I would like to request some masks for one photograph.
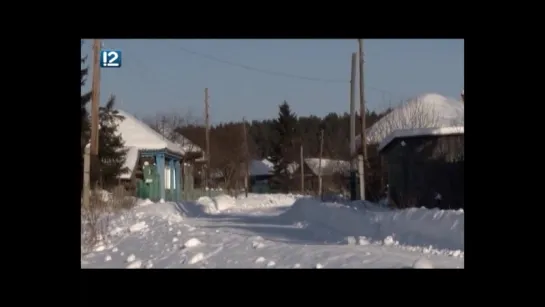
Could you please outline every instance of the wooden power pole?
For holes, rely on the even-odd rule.
[[[91,110],[91,129],[90,152],[92,159],[92,161],[96,161],[98,155],[99,141],[98,133],[99,125],[99,117],[100,95],[100,52],[101,44],[99,39],[95,39],[93,45],[93,64],[92,87],[92,92],[91,97],[92,101]]]
[[[87,209],[90,207],[90,149],[88,144],[84,149],[84,162],[83,183],[83,189],[82,193],[83,201],[83,207]]]
[[[99,39],[95,39],[93,43],[93,69],[92,78],[91,101],[91,121],[90,152],[90,168],[91,174],[95,174],[97,176],[92,176],[94,182],[94,180],[98,179],[100,183],[99,157],[98,159],[99,147],[99,118],[100,96],[100,54],[101,42]]]
[[[324,129],[320,129],[320,144],[318,173],[318,194],[321,200],[323,200],[323,196],[322,179],[322,161],[323,153],[324,133]]]
[[[361,151],[358,157],[358,164],[360,184],[360,199],[365,201],[365,166],[367,163],[367,157],[366,134],[366,114],[364,94],[364,72],[363,68],[364,64],[363,39],[358,39],[359,47],[359,86],[360,106],[361,128],[360,139],[361,137]]]
[[[205,88],[204,93],[205,91],[205,97],[204,101],[205,107],[205,127],[206,157],[206,165],[207,165],[205,174],[205,188],[209,188],[208,185],[210,178],[210,134],[209,113],[209,101],[208,88]]]
[[[249,150],[247,138],[246,121],[244,117],[243,118],[243,129],[242,134],[243,132],[244,153],[244,168],[245,166],[244,173],[244,178],[245,194],[246,198],[248,197],[249,173],[249,169],[250,165],[249,164]]]
[[[301,188],[301,194],[304,194],[304,180],[305,182],[304,173],[304,156],[302,140],[301,139],[300,150],[300,168],[301,184],[300,182]]]
[[[356,129],[355,125],[356,121],[355,115],[356,111],[355,100],[355,86],[357,66],[356,59],[356,53],[352,53],[351,68],[350,91],[350,155],[350,190],[351,200],[356,200],[356,163],[355,158],[356,152],[355,137]]]

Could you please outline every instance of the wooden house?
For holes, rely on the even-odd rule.
[[[446,127],[442,128],[429,128],[397,130],[392,133],[381,142],[378,149],[383,159],[388,176],[388,198],[391,205],[398,208],[420,206],[431,208],[437,207],[443,209],[458,209],[464,207],[464,127]]]
[[[118,121],[118,131],[124,141],[127,151],[126,160],[124,166],[128,171],[118,177],[125,185],[133,188],[137,197],[148,198],[154,201],[179,201],[182,197],[182,189],[184,182],[182,174],[184,162],[192,159],[201,154],[202,150],[196,146],[176,143],[168,139],[129,113],[119,110],[117,112],[124,118]]]
[[[304,178],[305,191],[313,194],[318,193],[319,185],[319,175],[321,171],[323,192],[328,192],[339,193],[343,192],[346,188],[349,176],[350,166],[350,162],[341,160],[327,159],[325,158],[321,159],[321,165],[319,158],[306,158],[304,160],[303,171],[305,179]],[[293,173],[294,184],[296,185],[301,182],[301,169],[299,166]]]

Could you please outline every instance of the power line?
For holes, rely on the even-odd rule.
[[[315,81],[329,83],[347,83],[350,81],[343,79],[329,79],[313,77],[292,74],[283,72],[275,71],[254,67],[248,65],[237,63],[230,61],[218,58],[214,56],[198,52],[179,46],[173,46],[176,48],[187,53],[221,63],[241,68],[248,70],[276,76],[286,77],[298,79],[302,80]]]
[[[212,61],[240,68],[247,70],[275,76],[310,81],[326,83],[349,83],[349,80],[341,79],[330,79],[298,75],[284,72],[275,71],[259,68],[244,64],[234,62],[219,58],[215,56],[199,52],[180,46],[172,44],[171,45],[169,40],[169,45],[176,49],[186,53]],[[398,97],[402,100],[412,96],[383,89],[367,85],[364,85],[366,89],[382,93],[383,101],[386,93],[391,100],[394,97]],[[148,66],[144,64],[144,62],[137,59],[132,59],[142,71],[144,69],[146,76],[153,76],[152,70]],[[155,78],[145,78],[154,83],[155,83]],[[161,87],[165,85],[160,82]],[[386,104],[386,101],[382,102]]]
[[[351,80],[341,79],[329,79],[297,75],[289,73],[269,70],[255,67],[244,64],[238,63],[223,59],[207,54],[195,51],[181,46],[175,45],[171,45],[172,47],[187,53],[216,62],[221,63],[228,65],[245,69],[251,71],[259,72],[265,74],[273,75],[283,77],[293,78],[302,80],[313,81],[328,83],[349,83]],[[374,90],[383,94],[389,94],[391,98],[392,94],[399,97],[406,97],[410,96],[375,87],[371,86],[365,85],[366,89]]]

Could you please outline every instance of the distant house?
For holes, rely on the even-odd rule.
[[[197,146],[190,146],[187,142],[182,145],[171,141],[129,113],[119,110],[117,112],[124,118],[118,122],[118,131],[124,142],[127,151],[126,160],[124,166],[128,171],[118,177],[130,189],[136,189],[135,193],[138,197],[150,199],[156,201],[179,201],[182,197],[182,187],[184,183],[183,168],[185,162],[202,152]]]
[[[443,209],[458,209],[464,207],[464,127],[444,127],[442,128],[428,128],[397,130],[386,137],[380,144],[378,149],[385,162],[388,176],[388,196],[390,204],[397,207],[403,207],[424,206],[430,208],[437,207]]]
[[[251,193],[268,193],[270,190],[270,185],[269,187],[270,179],[273,174],[273,170],[274,166],[269,160],[265,159],[261,160],[251,160],[249,167],[249,185]]]
[[[255,159],[249,161],[248,170],[249,179],[248,183],[250,192],[255,193],[268,193],[270,190],[269,182],[273,174],[274,166],[269,160],[265,159],[259,160]],[[238,180],[234,186],[243,187],[244,181],[244,177],[246,173],[246,163],[241,163],[240,168],[236,174],[237,178],[233,178],[233,180]],[[217,182],[222,182],[224,179],[224,173],[220,170],[216,170],[209,175]]]
[[[447,127],[463,125],[464,119],[464,114],[463,91],[462,92],[462,100],[447,97],[434,93],[429,93],[418,96],[397,107],[366,130],[366,134],[367,144],[380,144],[388,135],[396,130],[407,129],[426,128]],[[361,135],[356,136],[356,147],[359,149],[361,145]]]
[[[319,188],[319,177],[320,171],[322,176],[322,186],[324,192],[341,192],[347,184],[350,167],[350,162],[341,160],[327,159],[325,158],[321,159],[321,171],[320,168],[320,158],[305,158],[303,168],[305,179],[305,190],[308,191],[317,193]],[[299,167],[293,172],[294,184],[299,184],[301,176],[301,168]]]
[[[270,160],[266,159],[260,160],[251,160],[249,167],[249,188],[252,193],[268,193],[271,191],[270,186],[270,181],[273,176],[274,172],[274,164]],[[298,169],[299,163],[293,162],[287,165],[287,169],[289,176],[293,176],[294,172]],[[245,171],[241,171],[242,177]]]

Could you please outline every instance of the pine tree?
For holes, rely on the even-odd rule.
[[[126,151],[122,137],[118,134],[117,129],[120,121],[124,119],[114,107],[115,105],[115,96],[111,96],[108,101],[105,107],[100,107],[99,124],[99,149],[100,171],[101,182],[103,188],[109,188],[115,186],[117,183],[117,177],[128,170],[123,166],[126,160],[127,149]]]
[[[123,119],[114,108],[115,102],[115,97],[111,96],[105,107],[100,107],[99,120],[99,150],[98,154],[99,162],[99,166],[98,171],[91,172],[91,183],[101,182],[103,188],[107,188],[111,187],[117,183],[117,176],[126,171],[123,167],[126,157],[126,151],[121,137],[117,132],[118,122]],[[83,172],[83,152],[90,139],[90,116],[87,107],[91,99],[91,91],[82,94],[80,103],[81,111],[81,120],[82,124],[81,131],[81,143],[82,157],[80,166]],[[83,56],[81,60],[81,84],[82,90],[86,83],[89,70],[86,64],[87,60],[87,56]],[[83,40],[80,45],[83,47]],[[83,186],[83,180],[80,185]]]
[[[285,100],[279,107],[279,115],[273,124],[273,136],[271,140],[271,148],[270,159],[274,166],[274,170],[271,182],[271,188],[276,191],[289,192],[289,180],[290,175],[288,171],[288,165],[296,160],[295,150],[297,117],[291,110],[289,105]]]
[[[81,125],[82,123],[81,132],[81,144],[82,156],[84,148],[89,141],[90,135],[90,126],[89,115],[87,110],[87,106],[91,99],[91,90],[84,94],[82,90],[81,99]],[[87,65],[85,65],[87,60],[87,56],[83,56],[81,59],[82,68],[81,66],[81,86],[83,91],[85,85],[87,80],[87,76],[89,71]],[[83,48],[83,41],[81,41],[81,45]]]
[[[80,143],[81,151],[80,168],[83,173],[83,166],[84,162],[83,159],[84,149],[89,139],[89,121],[87,112],[86,107],[91,98],[91,92],[83,93],[83,88],[86,84],[88,72],[88,66],[84,65],[86,64],[87,56],[82,56],[81,61],[81,86],[82,90],[80,106],[81,106],[81,125]],[[83,179],[80,175],[80,190],[83,186]],[[83,47],[83,41],[81,41],[81,47]]]

